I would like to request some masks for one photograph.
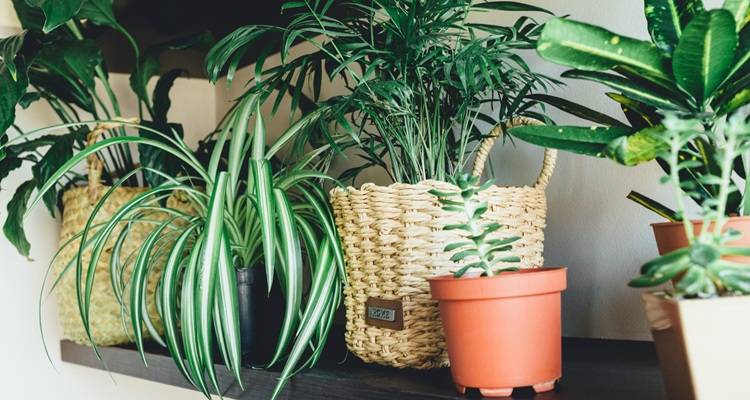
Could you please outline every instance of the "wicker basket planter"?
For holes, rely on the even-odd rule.
[[[447,224],[457,222],[460,216],[443,210],[435,197],[428,193],[431,189],[458,190],[449,183],[435,181],[424,181],[417,184],[395,184],[385,187],[367,183],[360,188],[334,189],[331,193],[332,207],[344,248],[348,279],[345,295],[346,319],[346,340],[349,350],[364,361],[401,368],[408,367],[422,369],[448,366],[448,357],[437,304],[431,297],[427,278],[448,273],[456,268],[444,250],[445,244],[459,240],[458,233],[441,229]],[[546,187],[554,168],[556,151],[547,149],[545,153],[542,170],[534,186],[514,187],[491,187],[480,195],[488,204],[487,219],[501,223],[506,228],[494,233],[498,237],[521,236],[513,246],[515,254],[520,256],[522,268],[541,267],[546,211]],[[479,148],[473,171],[474,175],[481,175],[487,157],[502,129],[498,126]],[[511,126],[522,124],[539,124],[538,121],[520,118],[512,121]]]
[[[102,163],[95,155],[88,158],[88,186],[69,189],[63,195],[63,209],[60,242],[61,249],[52,266],[52,274],[53,280],[65,272],[54,288],[58,305],[58,311],[64,337],[81,344],[90,344],[80,316],[77,298],[75,266],[75,260],[78,255],[80,239],[70,240],[83,230],[95,206],[110,188],[101,185]],[[122,315],[122,307],[116,297],[112,288],[110,272],[111,249],[123,227],[119,226],[114,230],[96,267],[91,298],[90,323],[93,338],[97,345],[107,346],[131,342],[132,331],[127,314]],[[118,187],[110,196],[94,220],[94,224],[105,222],[125,204],[147,189],[140,187]],[[159,277],[161,263],[157,262],[150,272],[147,294],[149,299],[148,314],[158,333],[163,330],[155,302],[154,295]],[[143,223],[135,223],[130,228],[130,234],[123,244],[123,254],[128,254],[137,249],[155,225]],[[106,130],[114,128],[118,124],[103,124],[95,128],[88,136],[89,145],[95,142],[98,136]],[[175,198],[169,198],[169,206],[186,210],[190,208],[180,203]],[[89,247],[82,255],[82,261],[86,267],[91,260],[91,251]],[[125,280],[130,275],[131,262],[124,272]],[[153,220],[164,219],[166,215],[153,214]],[[124,299],[127,307],[127,290]]]

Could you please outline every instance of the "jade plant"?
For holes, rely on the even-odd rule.
[[[727,199],[740,189],[732,182],[735,163],[750,150],[750,127],[745,114],[737,114],[731,117],[718,119],[710,131],[704,131],[701,121],[692,119],[683,120],[673,115],[667,116],[663,122],[665,129],[661,136],[667,150],[660,158],[669,166],[670,174],[662,180],[674,186],[678,217],[682,217],[686,211],[685,198],[694,196],[694,192],[699,189],[693,180],[683,179],[684,171],[700,163],[697,159],[683,159],[683,153],[692,152],[689,145],[699,139],[716,143],[714,157],[718,163],[714,174],[704,176],[700,181],[717,186],[717,196],[702,203],[702,224],[697,226],[683,218],[682,224],[690,246],[679,249],[650,261],[641,267],[641,276],[632,280],[629,285],[636,287],[652,287],[674,280],[674,295],[681,297],[709,297],[736,294],[750,294],[750,270],[745,262],[725,258],[733,256],[750,256],[750,249],[730,244],[741,237],[741,232],[726,228],[727,216]]]
[[[394,182],[414,183],[427,179],[446,181],[462,172],[476,149],[476,142],[485,137],[488,127],[520,115],[544,120],[536,107],[540,103],[531,95],[547,90],[555,81],[532,70],[519,54],[520,50],[534,48],[541,26],[529,16],[522,16],[512,25],[474,22],[474,17],[489,12],[520,12],[539,15],[550,14],[547,10],[523,3],[507,1],[445,0],[410,1],[402,0],[359,0],[337,3],[332,0],[285,1],[280,9],[294,16],[286,27],[255,25],[242,27],[218,42],[206,58],[209,76],[215,80],[224,70],[231,79],[246,52],[254,48],[264,48],[256,64],[253,82],[246,87],[248,92],[277,92],[273,107],[278,108],[283,97],[289,93],[293,112],[297,107],[320,112],[317,120],[297,142],[300,149],[309,142],[329,141],[336,152],[352,147],[360,164],[344,172],[340,179],[352,179],[369,166],[383,168]],[[345,89],[327,97],[320,88],[325,81],[341,83]],[[266,65],[267,55],[280,51],[282,65]],[[296,52],[291,48],[298,43],[310,45],[311,51]]]
[[[455,252],[451,257],[451,261],[464,264],[454,273],[454,277],[461,278],[469,269],[480,269],[483,276],[493,276],[500,272],[517,270],[520,268],[511,264],[520,262],[520,258],[512,254],[512,244],[521,238],[514,236],[503,238],[490,239],[489,235],[501,229],[502,225],[496,222],[485,222],[482,218],[489,208],[487,202],[479,199],[479,193],[487,189],[494,183],[490,180],[479,186],[479,177],[468,174],[462,174],[452,180],[453,184],[457,186],[459,192],[449,192],[437,190],[429,191],[433,195],[437,196],[443,210],[461,215],[462,222],[447,225],[442,229],[460,231],[466,240],[448,244],[444,249],[445,252]]]
[[[587,155],[610,158],[624,165],[634,165],[656,159],[668,175],[671,167],[656,156],[667,148],[663,137],[666,129],[662,122],[664,113],[675,113],[698,120],[705,131],[710,131],[718,121],[750,102],[750,28],[747,24],[750,16],[750,2],[742,0],[726,0],[721,8],[706,10],[701,0],[645,0],[645,15],[651,40],[640,40],[624,36],[590,24],[559,18],[547,21],[535,48],[544,59],[573,68],[563,73],[563,77],[590,81],[608,86],[612,90],[606,95],[621,105],[627,124],[568,101],[548,101],[563,110],[602,125],[589,127],[563,126],[554,127],[534,126],[511,129],[511,134],[528,142]],[[680,159],[696,161],[680,170],[682,181],[692,181],[695,188],[689,191],[689,197],[700,206],[713,203],[718,197],[721,187],[703,178],[715,175],[719,169],[718,148],[721,144],[714,141],[715,137],[697,135],[681,149]],[[744,185],[744,190],[731,192],[724,199],[726,215],[750,214],[750,185]],[[632,192],[628,197],[674,222],[680,218],[675,211],[637,192]],[[748,160],[737,159],[734,165],[736,175],[731,179],[743,182],[748,173]]]
[[[114,30],[124,37],[129,44],[136,67],[130,78],[131,88],[136,96],[142,124],[181,135],[182,126],[166,121],[170,103],[169,93],[174,81],[185,72],[178,69],[166,72],[159,77],[152,93],[146,86],[159,72],[159,57],[164,51],[209,46],[213,42],[208,34],[198,34],[161,44],[142,50],[132,36],[117,20],[111,0],[70,0],[48,1],[12,0],[23,31],[0,39],[0,176],[0,182],[20,168],[30,166],[33,173],[29,179],[17,187],[8,205],[3,233],[24,257],[29,255],[30,244],[20,223],[28,198],[45,183],[54,172],[75,154],[85,147],[89,129],[85,121],[93,119],[109,119],[123,117],[121,99],[115,92],[102,51],[96,40],[97,33],[102,29]],[[109,185],[128,174],[128,186],[159,184],[161,177],[146,170],[143,174],[129,175],[139,164],[173,174],[180,172],[181,164],[157,148],[119,146],[106,149],[99,157],[103,164],[102,180]],[[17,109],[26,109],[36,102],[44,102],[66,128],[54,135],[37,135],[35,131],[25,131],[15,123]],[[61,195],[68,187],[85,184],[87,176],[79,171],[68,171],[45,193],[44,203],[53,215],[57,211]],[[119,128],[106,131],[102,137],[121,137],[134,134]],[[141,130],[137,134],[149,137],[150,131]]]
[[[214,367],[214,354],[220,354],[226,366],[241,385],[241,353],[235,268],[265,268],[269,293],[275,280],[279,282],[285,301],[283,320],[274,352],[266,367],[284,364],[273,398],[279,394],[290,377],[302,368],[314,365],[320,356],[342,296],[343,262],[342,250],[325,193],[319,182],[327,176],[307,168],[316,158],[316,151],[292,164],[271,165],[271,160],[311,119],[307,117],[300,119],[268,147],[259,96],[246,96],[239,99],[221,127],[207,166],[201,163],[182,140],[172,132],[161,132],[148,126],[125,122],[116,123],[148,131],[159,139],[140,136],[111,137],[84,149],[68,160],[51,175],[31,201],[30,209],[39,203],[60,178],[88,157],[122,145],[148,146],[165,152],[186,165],[185,172],[174,177],[154,168],[142,166],[119,178],[95,205],[84,230],[64,244],[78,246],[78,255],[67,264],[62,273],[75,273],[80,315],[94,350],[98,352],[90,327],[91,299],[95,274],[103,253],[111,251],[110,271],[113,292],[122,306],[124,321],[131,325],[137,347],[145,363],[144,344],[145,332],[168,349],[177,367],[189,382],[209,398],[211,393],[222,394]],[[151,172],[163,178],[162,183],[149,188],[121,206],[112,216],[100,221],[100,213],[111,194],[141,170]],[[149,300],[147,285],[155,270],[161,270],[156,298],[165,335],[160,335],[146,310]],[[135,227],[152,226],[151,231],[131,254],[123,246]],[[165,199],[178,195],[190,205],[191,212],[165,205]],[[303,277],[309,268],[309,285]],[[90,259],[85,259],[84,252],[90,252]]]

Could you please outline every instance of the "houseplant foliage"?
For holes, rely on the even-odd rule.
[[[667,111],[698,120],[706,131],[711,130],[718,119],[731,114],[750,101],[750,50],[750,29],[747,25],[749,9],[748,1],[726,0],[722,8],[706,10],[700,0],[645,0],[645,14],[651,39],[647,41],[622,36],[599,27],[567,19],[553,19],[546,23],[537,44],[537,51],[544,59],[573,68],[563,73],[563,77],[586,80],[603,84],[613,90],[606,95],[621,105],[628,124],[612,120],[569,102],[556,102],[561,109],[600,124],[605,127],[524,127],[511,130],[513,135],[532,143],[588,155],[611,158],[624,165],[634,165],[656,159],[668,175],[671,167],[656,156],[669,148],[662,137],[665,133],[662,117]],[[690,198],[700,205],[713,202],[719,194],[720,186],[706,181],[706,177],[718,174],[719,164],[716,154],[719,143],[711,141],[716,137],[696,135],[682,150],[680,158],[698,161],[679,171],[684,182],[691,181],[695,188],[690,190]],[[727,215],[750,213],[748,192],[734,191],[725,198]],[[674,211],[634,191],[629,197],[672,221],[681,219]],[[745,180],[749,161],[741,158],[735,162],[736,179]]]
[[[343,173],[342,179],[354,178],[363,169],[374,166],[382,167],[394,182],[415,183],[428,179],[445,180],[461,173],[472,156],[474,143],[485,136],[483,124],[496,124],[520,115],[543,119],[533,108],[539,103],[532,94],[544,90],[554,81],[531,70],[516,51],[533,48],[541,26],[529,17],[521,17],[511,26],[472,22],[472,16],[491,11],[549,13],[544,9],[516,2],[453,0],[406,1],[398,0],[352,1],[334,5],[334,0],[285,1],[281,11],[295,13],[287,27],[253,25],[240,28],[217,43],[207,57],[207,69],[212,80],[227,70],[229,79],[233,76],[245,52],[254,47],[264,48],[255,68],[255,84],[248,87],[248,92],[278,90],[274,108],[278,108],[284,95],[291,94],[291,109],[299,107],[318,110],[318,117],[298,139],[298,149],[310,141],[328,140],[336,152],[354,146],[363,163]],[[324,79],[344,85],[343,93],[321,98],[321,87]],[[265,61],[267,55],[280,49],[282,65],[267,67]],[[291,48],[298,43],[306,43],[314,50],[300,54]],[[302,92],[311,86],[311,101]]]
[[[692,197],[697,189],[692,180],[684,179],[682,171],[700,162],[681,158],[690,144],[699,139],[717,143],[714,154],[717,165],[716,175],[707,175],[702,180],[710,182],[718,187],[717,196],[709,201],[704,201],[702,209],[702,224],[697,227],[689,220],[682,221],[689,246],[668,253],[646,263],[641,269],[641,276],[632,280],[629,285],[636,287],[652,287],[674,280],[674,297],[709,297],[750,293],[750,271],[745,263],[725,258],[729,256],[749,256],[750,252],[747,248],[731,244],[743,235],[734,229],[727,229],[727,200],[730,194],[739,190],[732,180],[735,162],[750,150],[750,127],[745,114],[736,114],[731,117],[717,120],[712,130],[704,131],[700,120],[682,120],[674,116],[668,116],[664,121],[665,130],[661,137],[667,149],[661,156],[671,172],[664,180],[675,188],[675,197],[680,217],[686,212],[685,197]]]
[[[520,238],[512,236],[503,237],[499,223],[481,221],[489,205],[479,199],[479,193],[492,184],[479,185],[479,178],[461,175],[452,182],[459,188],[455,193],[432,191],[439,198],[444,210],[458,213],[460,222],[447,225],[443,229],[464,231],[465,240],[446,245],[444,251],[454,253],[450,259],[461,266],[451,275],[430,278],[431,296],[439,301],[441,318],[446,337],[453,379],[459,392],[465,393],[467,387],[478,388],[483,397],[503,397],[511,395],[515,387],[530,386],[537,392],[545,392],[553,389],[562,372],[561,363],[560,293],[565,287],[565,268],[533,268],[520,271],[516,264],[521,259],[513,255],[512,244]],[[466,274],[470,269],[480,269],[480,274]],[[501,236],[492,240],[489,235]]]
[[[97,263],[108,242],[115,239],[111,261],[112,288],[120,300],[142,356],[144,331],[166,346],[180,371],[194,386],[208,396],[210,392],[221,393],[214,373],[214,345],[239,383],[241,367],[235,269],[265,264],[269,292],[274,279],[278,279],[286,302],[283,323],[273,356],[265,368],[286,360],[274,397],[278,395],[288,379],[300,368],[314,365],[320,355],[341,297],[342,254],[335,226],[319,181],[326,176],[306,168],[315,156],[308,157],[297,163],[271,166],[273,156],[311,121],[303,117],[267,149],[265,144],[266,130],[259,109],[259,96],[250,95],[240,99],[221,127],[207,166],[202,165],[175,132],[162,132],[144,125],[130,124],[159,137],[125,136],[106,139],[77,153],[50,177],[30,202],[33,208],[58,179],[87,157],[115,146],[130,144],[158,149],[183,163],[186,171],[176,177],[146,166],[131,171],[130,176],[146,169],[164,180],[123,205],[112,217],[101,223],[94,224],[97,213],[112,192],[127,181],[128,175],[119,178],[97,204],[86,228],[80,234],[79,256],[70,262],[67,273],[75,273],[81,317],[88,330],[91,288]],[[149,275],[159,262],[164,263],[156,297],[165,331],[163,337],[153,330],[149,315],[143,311],[147,301],[145,289]],[[123,254],[121,244],[127,239],[130,225],[137,223],[153,224],[153,231],[133,254]],[[195,213],[187,213],[163,205],[163,200],[176,194],[188,201]],[[310,266],[312,280],[305,299],[303,294],[304,263]],[[91,261],[85,264],[81,255],[86,249],[92,252]],[[166,213],[168,218],[155,221],[154,213]],[[125,226],[121,234],[112,235],[117,226]],[[253,116],[255,120],[248,133],[248,126]],[[132,267],[129,277],[121,274]]]
[[[459,278],[472,268],[481,269],[484,276],[493,276],[499,272],[518,270],[518,267],[508,264],[520,262],[520,258],[511,254],[512,243],[520,239],[516,236],[499,239],[491,239],[487,236],[503,228],[498,222],[482,222],[482,217],[488,209],[488,203],[478,200],[478,193],[492,185],[492,180],[487,180],[481,187],[478,183],[480,178],[466,174],[462,174],[451,182],[459,188],[459,193],[449,193],[432,189],[431,194],[437,196],[445,211],[461,213],[464,219],[462,223],[447,225],[442,229],[449,230],[458,230],[463,232],[468,240],[447,244],[443,251],[456,253],[451,256],[451,261],[465,263],[454,273],[454,277]]]
[[[210,38],[205,35],[197,35],[152,47],[143,52],[130,34],[116,19],[111,0],[72,0],[46,1],[12,0],[23,29],[21,33],[0,39],[0,144],[4,145],[0,159],[0,181],[25,164],[31,164],[33,177],[16,188],[3,228],[5,235],[21,254],[29,256],[30,245],[20,223],[27,200],[34,190],[38,190],[61,165],[86,145],[87,125],[82,121],[121,117],[121,104],[112,87],[102,52],[90,32],[93,25],[119,31],[131,46],[137,66],[131,78],[131,87],[138,97],[142,120],[147,125],[181,133],[181,125],[167,123],[167,113],[170,106],[169,91],[175,79],[182,74],[181,70],[169,71],[160,77],[152,94],[147,91],[147,82],[159,72],[159,56],[162,51],[210,45]],[[167,172],[176,173],[180,167],[162,151],[151,148],[140,148],[137,155],[129,146],[116,146],[99,155],[104,165],[103,180],[109,184],[133,171],[137,163]],[[36,101],[44,101],[66,127],[62,134],[40,136],[32,132],[25,132],[15,124],[16,107],[26,108]],[[87,177],[79,171],[69,171],[45,194],[44,202],[52,214],[57,209],[59,196],[66,188],[84,183]],[[148,172],[142,175],[131,175],[126,185],[133,186],[158,183],[158,178]],[[124,129],[116,129],[105,133],[104,137],[118,137],[127,135]],[[148,131],[140,131],[141,135],[149,135]]]

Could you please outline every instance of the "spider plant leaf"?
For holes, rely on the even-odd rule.
[[[734,28],[735,24],[732,14],[726,10],[717,9],[701,13],[695,17],[685,29],[679,44],[674,52],[672,66],[674,75],[678,85],[693,96],[700,104],[713,96],[714,92],[725,79],[733,64],[734,56],[738,43],[738,35]]]
[[[262,159],[258,160],[251,159],[249,162],[251,170],[252,182],[252,188],[254,192],[256,211],[259,217],[262,232],[265,266],[267,278],[267,290],[270,292],[273,282],[273,275],[275,267],[275,252],[276,230],[275,224],[276,214],[276,204],[273,197],[273,181],[270,163]]]
[[[560,18],[554,18],[545,24],[537,44],[537,50],[541,56],[549,61],[575,68],[590,71],[602,71],[610,69],[618,65],[626,65],[648,75],[663,79],[670,80],[670,74],[667,68],[668,62],[659,49],[651,43],[619,35],[599,27],[588,24]]]
[[[276,399],[291,376],[308,345],[309,340],[315,332],[326,310],[326,301],[334,292],[333,287],[336,282],[336,269],[335,262],[332,256],[332,248],[327,238],[321,244],[321,252],[318,265],[313,276],[310,295],[303,313],[299,329],[296,333],[295,341],[271,398]]]
[[[197,224],[192,224],[181,233],[177,238],[169,254],[162,274],[159,294],[162,304],[162,320],[164,327],[164,334],[169,352],[178,369],[185,378],[194,386],[198,386],[189,373],[185,365],[177,318],[178,306],[177,302],[178,290],[180,282],[179,278],[180,273],[183,269],[183,262],[188,241],[192,239],[196,233]]]
[[[30,244],[27,239],[23,225],[23,219],[29,199],[36,187],[36,180],[33,178],[19,185],[7,206],[7,218],[3,226],[3,232],[7,239],[11,242],[21,255],[28,258],[30,251]]]
[[[226,201],[228,173],[223,171],[218,174],[209,203],[205,224],[205,231],[202,251],[197,273],[196,302],[194,311],[197,325],[197,334],[203,369],[207,374],[217,393],[221,393],[216,376],[213,361],[213,304],[215,300],[216,279],[221,255],[223,251],[222,242],[226,239],[224,233],[224,213]]]
[[[688,23],[695,15],[703,10],[703,3],[699,0],[645,0],[644,4],[649,33],[654,43],[661,49],[670,55],[678,43],[683,30]]]
[[[268,365],[269,367],[275,364],[285,352],[296,330],[296,326],[299,317],[298,313],[301,307],[303,268],[301,256],[301,246],[292,208],[285,192],[279,189],[274,189],[273,194],[278,212],[278,225],[280,236],[280,254],[284,261],[281,265],[283,266],[285,279],[283,279],[285,300],[285,307],[284,316],[275,351]]]
[[[237,108],[234,113],[236,115],[232,129],[232,139],[230,140],[227,171],[229,176],[227,192],[228,196],[227,200],[230,205],[234,204],[236,197],[237,183],[241,174],[241,169],[246,158],[244,151],[245,144],[247,137],[247,127],[251,112],[255,109],[256,125],[256,130],[254,135],[258,135],[258,129],[263,129],[262,117],[260,113],[260,106],[253,96],[247,96],[241,100]],[[265,135],[261,133],[263,140],[265,139]]]
[[[218,297],[215,306],[220,318],[217,322],[221,329],[217,336],[222,339],[225,350],[225,360],[230,371],[232,371],[237,382],[242,388],[241,369],[241,357],[242,357],[238,299],[237,294],[237,284],[235,272],[232,262],[231,252],[226,233],[222,240],[218,266],[217,289]]]
[[[143,344],[143,339],[142,324],[148,311],[147,298],[147,292],[149,264],[155,242],[160,238],[165,229],[174,221],[174,217],[165,221],[155,229],[151,231],[139,249],[135,264],[130,279],[130,317],[136,344],[144,365],[147,365]],[[153,338],[166,347],[166,346],[158,335]]]
[[[333,249],[333,256],[338,267],[339,277],[346,283],[345,265],[344,261],[343,250],[331,210],[326,200],[325,194],[320,186],[313,184],[309,184],[306,188],[301,185],[297,185],[297,187],[311,206],[312,206],[318,222],[322,225],[325,235],[329,239],[329,244]]]
[[[182,333],[182,337],[185,348],[185,353],[187,361],[186,368],[190,376],[198,389],[208,398],[211,398],[206,384],[202,364],[202,356],[198,336],[198,330],[196,314],[196,293],[197,289],[200,258],[205,237],[205,232],[201,232],[196,240],[196,243],[191,251],[182,282],[181,299],[180,304],[181,316],[180,320]]]

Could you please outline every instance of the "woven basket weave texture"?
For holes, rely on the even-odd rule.
[[[437,304],[431,297],[427,278],[456,271],[456,264],[450,261],[451,254],[443,251],[446,244],[461,240],[460,232],[442,230],[446,224],[462,222],[462,216],[442,209],[436,197],[430,194],[429,190],[458,191],[456,187],[448,183],[436,181],[424,181],[414,185],[397,183],[386,187],[367,183],[360,188],[334,189],[331,193],[331,202],[344,249],[349,284],[345,287],[346,327],[345,337],[349,350],[366,362],[402,368],[407,367],[424,369],[448,366],[448,357]],[[505,227],[489,236],[495,238],[519,236],[520,240],[513,244],[513,252],[521,258],[520,266],[524,268],[541,267],[546,213],[545,190],[554,169],[556,151],[547,149],[545,153],[541,172],[534,186],[514,187],[493,186],[480,194],[481,199],[488,202],[488,210],[484,215],[485,220],[498,222]],[[397,330],[370,325],[366,321],[366,303],[370,298],[400,301],[403,311],[403,330]],[[481,176],[488,154],[504,128],[498,125],[478,149],[473,172],[474,176]],[[540,123],[531,119],[517,118],[505,127]]]

